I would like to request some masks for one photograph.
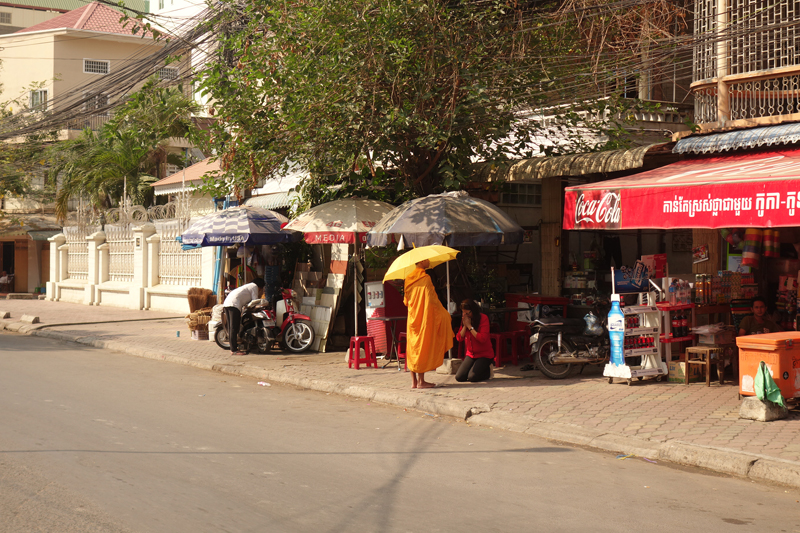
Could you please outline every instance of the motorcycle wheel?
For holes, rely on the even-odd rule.
[[[265,354],[269,353],[271,348],[272,342],[264,329],[258,329],[256,335],[256,342],[257,348],[259,352]]]
[[[284,331],[282,342],[283,346],[288,350],[295,353],[299,353],[304,351],[311,347],[315,339],[315,333],[310,322],[306,320],[297,320],[293,325],[289,324]]]
[[[215,333],[215,341],[217,345],[221,348],[225,350],[230,350],[230,343],[227,331],[225,329],[220,323],[216,328]]]
[[[538,368],[544,375],[552,379],[563,379],[567,377],[572,369],[573,364],[551,364],[549,361],[550,352],[558,352],[558,344],[556,339],[549,339],[544,341],[536,355]]]

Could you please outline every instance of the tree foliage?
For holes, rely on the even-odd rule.
[[[520,111],[542,104],[541,94],[555,95],[563,87],[558,80],[580,66],[562,61],[572,46],[567,27],[553,23],[553,10],[521,6],[519,2],[494,1],[388,0],[311,0],[288,2],[222,0],[222,17],[213,21],[222,36],[218,55],[202,74],[202,90],[213,99],[219,120],[211,141],[240,190],[254,186],[259,178],[289,163],[306,166],[319,181],[340,183],[355,174],[370,180],[397,180],[406,194],[424,194],[457,186],[468,177],[471,162],[531,156],[534,147],[528,142],[534,132],[542,130],[538,122],[516,120]]]
[[[126,194],[136,202],[146,205],[152,200],[152,191],[148,184],[165,177],[167,163],[182,166],[185,162],[181,156],[168,151],[169,138],[195,138],[197,132],[190,115],[197,111],[197,105],[185,95],[182,87],[161,87],[154,78],[118,108],[114,116],[97,132],[85,129],[77,139],[60,142],[50,147],[47,154],[50,177],[60,185],[56,200],[56,213],[59,218],[65,218],[70,197],[81,196],[86,197],[95,208],[110,208],[117,199],[123,197],[123,184],[127,184]]]

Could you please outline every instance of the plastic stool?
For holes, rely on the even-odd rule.
[[[359,369],[361,363],[365,363],[368,368],[371,364],[377,369],[377,361],[374,340],[373,336],[353,336],[350,341],[350,347],[348,361],[348,368],[355,366],[355,369]],[[360,357],[360,352],[363,347],[365,354],[363,358]]]
[[[516,330],[512,332],[512,357],[516,357],[517,362],[521,359],[531,358],[532,361],[530,350],[530,334],[525,330]]]
[[[403,359],[404,369],[407,370],[406,346],[407,342],[406,333],[402,332],[398,334],[398,340],[397,353],[398,359]]]
[[[513,345],[515,336],[513,332],[504,332],[502,333],[490,333],[489,335],[490,339],[494,346],[495,355],[494,360],[495,367],[498,368],[502,365],[504,361],[510,359],[511,364],[518,365],[517,349]],[[509,354],[507,346],[509,340],[512,340],[512,349]]]

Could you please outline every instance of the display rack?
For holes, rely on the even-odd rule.
[[[662,322],[663,326],[663,330],[660,336],[660,342],[667,344],[686,342],[694,343],[695,339],[695,335],[691,334],[678,337],[674,337],[672,329],[672,313],[680,311],[691,311],[691,317],[689,327],[690,331],[696,327],[695,304],[691,303],[686,304],[670,305],[666,302],[659,302],[657,305],[658,310],[663,314]],[[672,358],[671,350],[668,358]]]
[[[621,307],[621,311],[625,315],[626,321],[624,334],[627,346],[631,346],[630,339],[645,339],[652,346],[636,347],[635,341],[632,346],[623,350],[625,364],[617,365],[610,362],[605,365],[603,375],[608,378],[608,382],[612,384],[614,377],[627,380],[628,385],[632,385],[634,379],[641,380],[645,377],[654,377],[659,382],[667,373],[667,365],[662,359],[661,338],[659,334],[661,330],[661,312],[658,307],[649,304],[656,301],[656,292],[651,292],[638,293],[637,305]],[[629,318],[639,317],[638,327],[629,327]],[[628,364],[635,357],[641,357],[641,364]]]

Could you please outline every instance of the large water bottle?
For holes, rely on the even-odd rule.
[[[610,337],[611,352],[610,359],[611,363],[618,365],[624,364],[624,340],[625,330],[624,328],[625,318],[620,308],[620,296],[617,294],[611,294],[611,309],[608,314],[608,329]]]

